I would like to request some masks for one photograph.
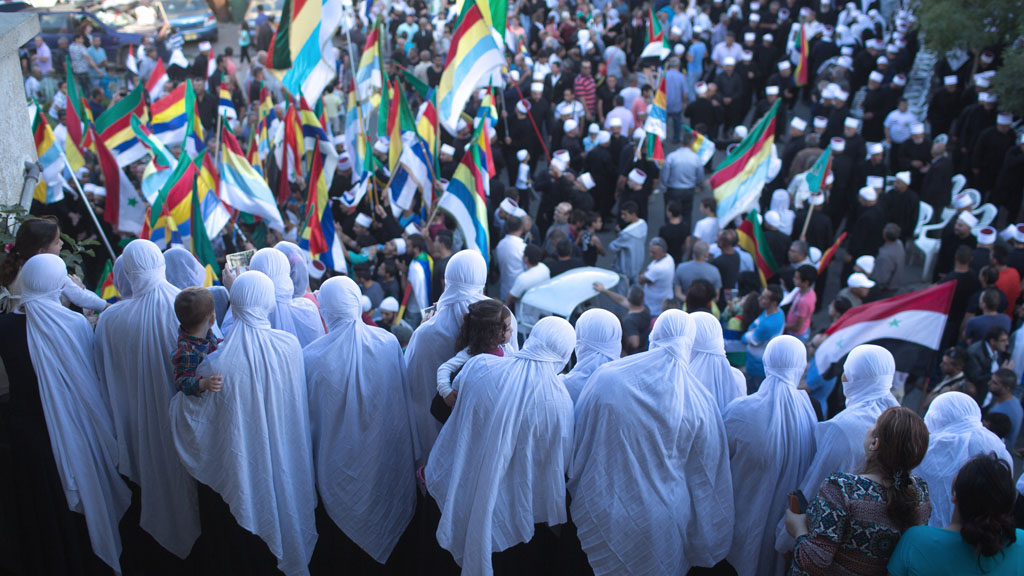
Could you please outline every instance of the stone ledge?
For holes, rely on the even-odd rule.
[[[30,12],[19,12],[15,13],[0,13],[0,54],[16,53],[19,48],[24,45],[40,32],[40,26],[37,14]]]

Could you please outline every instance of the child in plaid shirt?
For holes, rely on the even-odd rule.
[[[213,335],[211,328],[215,322],[214,300],[211,291],[200,287],[188,287],[181,291],[175,299],[174,310],[180,325],[177,346],[172,358],[175,374],[175,384],[177,389],[188,395],[196,396],[205,391],[220,392],[222,385],[222,375],[215,375],[203,378],[196,377],[196,370],[206,356],[216,350],[220,340]]]

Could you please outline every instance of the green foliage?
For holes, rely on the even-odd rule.
[[[995,76],[993,84],[993,88],[999,99],[999,109],[1012,112],[1018,117],[1024,116],[1024,49],[1018,48],[1013,50],[1009,50],[1004,53],[1003,65]]]
[[[69,269],[80,277],[85,277],[82,267],[84,256],[94,257],[95,253],[92,247],[100,245],[98,241],[91,239],[83,240],[79,242],[62,232],[61,237],[64,243],[60,255]],[[17,229],[23,221],[31,216],[27,210],[19,204],[0,205],[0,244],[4,247],[14,243]],[[7,255],[7,251],[3,249],[0,253],[0,263]]]

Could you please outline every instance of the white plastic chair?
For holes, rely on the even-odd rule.
[[[987,203],[972,211],[974,215],[978,218],[978,224],[971,230],[976,231],[983,227],[989,226],[995,219],[998,213],[998,208],[992,204]]]
[[[972,199],[972,204],[976,210],[981,207],[982,201],[982,196],[980,192],[976,189],[971,188],[963,191]]]
[[[962,174],[957,174],[952,177],[951,181],[952,185],[951,192],[951,203],[952,205],[952,200],[966,185],[966,176]]]
[[[961,189],[961,191],[970,197],[975,211],[980,209],[982,198],[980,192],[975,189],[967,189],[965,190]],[[950,206],[943,209],[942,214],[942,219],[947,221],[955,214],[956,210],[953,206],[951,201]],[[956,177],[962,175],[954,176],[954,190],[956,183]],[[954,198],[959,191],[953,193]]]
[[[922,228],[925,225],[930,221],[933,215],[934,211],[931,205],[925,202],[920,202],[919,214],[917,223],[915,227],[914,234],[915,237],[919,235]]]

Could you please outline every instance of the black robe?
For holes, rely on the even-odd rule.
[[[606,219],[610,217],[615,198],[614,194],[617,181],[617,163],[613,161],[609,148],[601,146],[595,146],[587,155],[585,162],[586,171],[590,173],[594,180],[595,186],[590,192],[594,200],[594,207]]]
[[[822,210],[815,210],[812,214],[807,228],[806,239],[809,246],[816,247],[824,253],[831,246],[834,241],[834,231],[831,220]],[[807,217],[807,209],[805,208],[796,212],[791,237],[792,240],[798,240],[800,236]]]
[[[932,159],[928,170],[923,177],[921,189],[921,200],[931,205],[933,209],[933,220],[939,217],[943,208],[950,204],[952,187],[953,167],[951,158],[944,153],[941,157]]]
[[[865,140],[871,142],[879,142],[885,139],[884,121],[887,113],[891,110],[887,108],[887,101],[885,93],[882,89],[868,89],[865,94],[862,106],[865,114],[872,113],[872,118],[864,118],[862,128],[862,134]]]
[[[956,251],[961,245],[965,245],[973,249],[978,244],[975,236],[970,234],[965,238],[961,238],[955,234],[955,226],[958,218],[952,218],[942,230],[940,247],[935,266],[934,278],[937,278],[953,269],[953,265]]]
[[[847,227],[849,231],[847,242],[847,251],[855,259],[860,256],[865,255],[874,256],[883,242],[882,232],[887,219],[879,203],[872,206],[863,208],[854,223]]]
[[[1009,214],[1010,221],[1019,221],[1017,217],[1021,206],[1021,195],[1024,190],[1024,151],[1021,146],[1014,146],[1007,151],[992,195],[991,200],[995,205],[1005,207]]]
[[[944,134],[948,134],[954,121],[958,116],[963,108],[963,103],[959,91],[950,92],[942,88],[933,95],[929,104],[927,118],[931,126],[931,132],[933,135]]]
[[[975,178],[978,189],[984,194],[989,193],[994,188],[1008,150],[1013,147],[1016,136],[1012,129],[1002,133],[997,126],[991,126],[981,133],[973,149],[972,169],[975,170]]]
[[[901,193],[894,190],[887,192],[882,199],[886,216],[886,222],[893,222],[900,226],[901,232],[901,239],[905,241],[912,237],[917,222],[920,206],[919,196],[910,188]]]

